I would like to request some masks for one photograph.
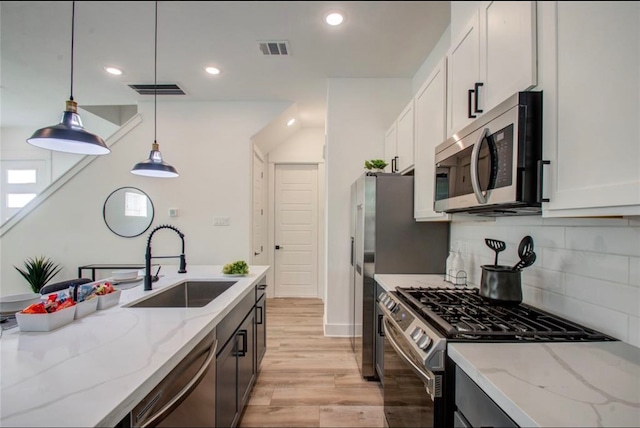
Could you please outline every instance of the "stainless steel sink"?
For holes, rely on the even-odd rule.
[[[159,307],[163,308],[168,307],[203,307],[212,301],[236,283],[236,281],[206,281],[188,280],[167,288],[143,300],[124,306],[129,307],[138,308],[142,307],[146,308]]]

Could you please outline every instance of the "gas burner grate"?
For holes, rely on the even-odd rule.
[[[522,304],[505,306],[490,304],[479,295],[477,289],[463,288],[398,288],[397,291],[402,300],[423,316],[424,320],[437,328],[450,340],[516,341],[591,341],[616,340],[603,334],[528,305]]]

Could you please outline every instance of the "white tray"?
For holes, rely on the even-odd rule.
[[[97,310],[98,300],[97,296],[93,298],[80,302],[75,305],[76,309],[74,319],[78,319],[94,312]]]
[[[59,310],[53,313],[39,314],[25,314],[20,312],[16,313],[16,317],[18,325],[21,331],[28,332],[45,332],[53,330],[70,323],[74,320],[77,305]]]
[[[115,290],[117,291],[104,295],[98,296],[97,310],[103,310],[113,306],[117,305],[119,301],[121,293],[121,290]]]

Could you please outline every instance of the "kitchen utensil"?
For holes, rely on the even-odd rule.
[[[497,266],[498,264],[498,253],[505,250],[506,246],[505,242],[498,240],[492,239],[488,239],[488,237],[485,241],[486,245],[491,249],[495,251],[495,256],[494,265]]]
[[[530,236],[525,236],[521,241],[519,244],[518,249],[518,254],[521,260],[526,254],[527,254],[534,251],[534,245],[533,238]]]
[[[514,270],[509,266],[500,266],[484,265],[480,267],[482,270],[479,294],[488,301],[495,304],[510,305],[518,304],[522,302],[521,270]]]
[[[537,257],[535,252],[532,251],[522,256],[520,260],[512,267],[512,270],[522,270],[522,269],[530,266],[535,262],[536,258]]]

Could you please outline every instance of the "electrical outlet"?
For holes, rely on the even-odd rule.
[[[214,217],[214,226],[229,226],[230,224],[230,218],[228,217]]]

